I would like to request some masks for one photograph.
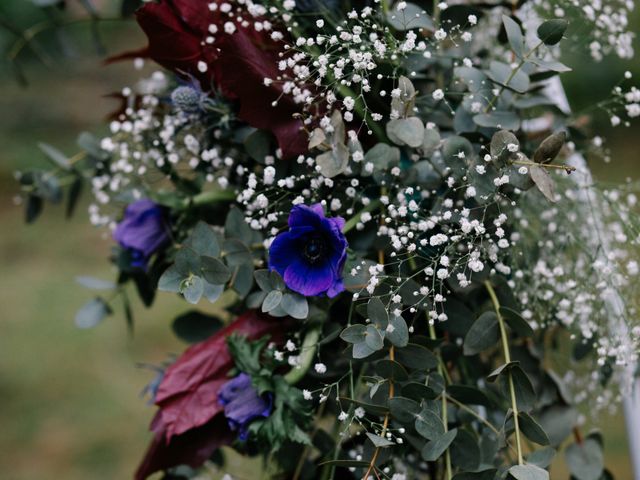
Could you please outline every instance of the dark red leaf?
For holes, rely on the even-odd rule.
[[[275,135],[285,158],[301,154],[307,150],[308,136],[302,128],[302,122],[293,116],[301,111],[301,107],[295,103],[290,95],[283,95],[279,83],[274,83],[269,86],[264,85],[264,78],[275,79],[280,74],[278,70],[279,54],[281,50],[280,44],[275,44],[265,32],[257,32],[250,27],[240,28],[232,35],[224,35],[217,44],[220,49],[220,56],[212,65],[215,82],[226,97],[239,100],[238,117],[254,127],[270,131]],[[275,107],[272,102],[278,102]]]
[[[226,343],[226,338],[235,331],[252,340],[283,331],[288,321],[267,316],[254,311],[248,311],[226,327],[208,339],[192,346],[184,352],[176,362],[168,368],[158,390],[155,402],[160,408],[160,417],[167,440],[208,422],[223,409],[217,402],[217,391],[228,380],[227,375],[234,363]]]
[[[211,12],[208,7],[209,2],[189,0],[164,0],[159,3],[148,2],[136,12],[138,22],[147,35],[149,43],[146,49],[126,53],[113,57],[110,61],[143,56],[150,58],[166,68],[182,75],[189,75],[198,79],[205,91],[210,89],[213,83],[226,97],[239,103],[238,118],[252,126],[272,132],[276,138],[285,158],[294,157],[307,151],[308,138],[300,120],[293,116],[302,110],[289,95],[283,95],[280,85],[276,82],[269,86],[264,85],[264,78],[275,79],[279,73],[278,68],[279,54],[284,52],[284,42],[273,40],[268,31],[256,31],[252,25],[245,27],[236,24],[237,31],[231,35],[224,32],[224,23],[230,19],[218,12]],[[210,24],[216,25],[218,32],[214,35],[215,41],[212,45],[204,40],[210,35],[208,30]],[[198,64],[202,60],[208,67],[206,72],[199,71]],[[271,105],[277,99],[277,106]]]
[[[173,437],[170,441],[166,441],[165,432],[161,429],[157,431],[144,457],[135,474],[135,480],[143,480],[156,471],[164,470],[179,465],[188,465],[195,468],[201,465],[220,447],[231,443],[235,435],[229,429],[224,416],[217,416],[214,420],[200,427],[191,430],[181,435]]]

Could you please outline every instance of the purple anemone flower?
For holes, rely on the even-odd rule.
[[[246,440],[248,433],[248,426],[254,420],[261,417],[267,418],[272,413],[272,399],[270,395],[264,396],[260,396],[257,391],[252,385],[251,377],[245,373],[241,373],[227,382],[222,386],[218,393],[218,401],[224,408],[224,412],[231,430],[239,432],[239,439]]]
[[[131,254],[131,265],[135,267],[146,268],[148,259],[169,240],[169,234],[163,210],[159,205],[148,199],[142,199],[129,204],[125,210],[123,218],[114,231],[113,238]]]
[[[288,288],[305,296],[318,296],[326,293],[331,298],[345,290],[341,276],[346,258],[347,240],[342,232],[345,222],[342,217],[326,218],[321,204],[315,204],[311,206],[297,205],[292,208],[288,219],[289,231],[281,233],[274,239],[269,251],[269,267],[280,274]]]

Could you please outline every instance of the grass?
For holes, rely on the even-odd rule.
[[[50,71],[32,65],[26,69],[33,85],[27,90],[21,89],[9,78],[1,76],[0,119],[0,265],[0,396],[2,404],[0,411],[0,478],[10,480],[31,480],[53,478],[69,480],[130,478],[149,438],[147,426],[153,412],[139,396],[140,389],[150,380],[152,374],[135,366],[138,362],[160,363],[169,352],[181,352],[184,347],[170,332],[170,321],[185,305],[169,294],[160,294],[159,301],[151,311],[138,304],[135,336],[128,336],[123,316],[118,312],[94,330],[80,331],[73,326],[74,311],[92,295],[74,282],[74,276],[85,274],[111,279],[114,274],[106,259],[112,242],[103,233],[89,226],[82,207],[72,221],[65,221],[61,208],[47,208],[43,217],[33,226],[24,226],[21,209],[11,203],[17,190],[12,177],[12,170],[44,162],[35,142],[43,141],[56,145],[71,154],[75,151],[74,140],[79,131],[102,129],[103,118],[115,105],[101,95],[119,89],[135,76],[130,67],[122,65],[101,69],[97,58]],[[625,434],[621,414],[601,421],[606,441],[606,462],[619,480],[631,478]],[[638,145],[621,136],[611,145],[625,168],[611,174],[618,178],[638,169],[632,163]],[[568,477],[561,460],[552,474],[554,479]]]

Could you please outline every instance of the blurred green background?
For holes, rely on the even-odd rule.
[[[129,336],[120,311],[92,331],[77,330],[72,322],[75,311],[92,294],[73,281],[78,274],[111,279],[115,273],[107,261],[111,243],[104,231],[90,227],[86,213],[87,196],[72,220],[66,221],[63,209],[46,206],[44,214],[33,226],[24,225],[22,208],[15,204],[18,191],[13,171],[47,164],[36,143],[43,140],[71,155],[76,152],[75,139],[82,130],[105,132],[104,119],[118,104],[105,96],[135,81],[140,75],[129,63],[103,67],[104,54],[97,54],[89,23],[80,21],[38,33],[36,40],[51,56],[51,66],[47,67],[26,49],[17,57],[28,86],[19,86],[14,70],[4,60],[0,65],[0,308],[0,479],[15,480],[66,479],[130,479],[150,437],[146,428],[154,410],[139,395],[154,373],[136,366],[138,362],[159,363],[170,353],[178,353],[185,348],[170,332],[170,321],[184,305],[169,294],[161,294],[152,311],[136,303],[136,334]],[[567,61],[576,71],[563,77],[572,101],[579,109],[605,97],[626,69],[635,68],[635,77],[640,79],[638,61],[631,64],[611,59],[595,65],[585,53],[575,53]],[[596,124],[612,152],[613,162],[610,167],[599,161],[591,165],[601,179],[616,180],[640,177],[638,125],[610,131],[606,118]],[[27,0],[1,0],[0,13],[0,50],[6,54],[18,39],[7,27],[26,28],[49,18]],[[606,463],[619,480],[631,479],[629,455],[621,414],[600,419],[606,442]],[[110,54],[144,45],[146,41],[132,20],[101,21],[99,28]],[[99,11],[106,17],[117,17],[117,2],[103,1]],[[552,473],[552,478],[568,478],[561,461]],[[71,18],[87,18],[87,13],[77,6]],[[61,56],[58,52],[65,51],[72,56]]]

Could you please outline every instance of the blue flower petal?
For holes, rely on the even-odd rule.
[[[265,398],[259,395],[257,391],[252,384],[251,377],[245,373],[240,373],[238,376],[230,380],[223,385],[218,393],[218,402],[224,406],[224,412],[230,428],[235,431],[239,431],[239,439],[246,440],[250,423],[256,419],[262,417],[267,417],[271,414],[272,408],[272,397]]]
[[[324,212],[321,204],[317,204],[310,206],[300,204],[293,207],[290,213],[288,221],[289,227],[312,226],[316,228],[319,227],[321,222],[324,217]]]
[[[279,234],[272,243],[270,250],[269,267],[281,274],[288,288],[306,296],[314,296],[324,294],[333,297],[345,289],[341,277],[345,262],[348,244],[342,230],[346,221],[340,217],[325,217],[323,206],[319,203],[310,206],[297,205],[292,208],[289,217],[289,231]]]
[[[285,271],[284,278],[285,284],[292,290],[306,296],[315,296],[325,292],[331,287],[334,281],[334,272],[331,264],[327,262],[317,265],[311,265],[303,260],[299,260],[290,264]]]
[[[299,251],[296,240],[291,234],[290,232],[284,232],[276,237],[273,241],[269,250],[269,269],[277,271],[282,276],[284,276],[285,271],[293,259],[299,259]]]

